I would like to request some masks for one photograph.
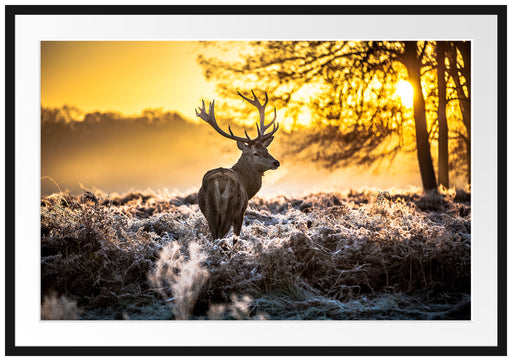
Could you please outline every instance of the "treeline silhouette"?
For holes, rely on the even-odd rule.
[[[166,112],[159,110],[146,110],[135,116],[126,116],[116,112],[94,112],[85,114],[73,107],[65,106],[61,108],[41,108],[41,176],[53,177],[63,191],[67,189],[74,193],[81,192],[81,186],[101,189],[107,191],[124,191],[134,188],[143,189],[157,187],[182,188],[200,182],[202,169],[221,153],[227,151],[208,128],[188,121],[176,112]],[[59,191],[54,184],[46,180],[42,180],[42,195]],[[205,146],[216,151],[204,152]]]
[[[67,190],[74,194],[82,194],[82,188],[121,193],[148,189],[159,190],[165,188],[182,192],[197,191],[205,172],[215,167],[230,167],[240,155],[236,143],[219,136],[205,122],[194,123],[175,112],[167,112],[157,109],[145,110],[138,115],[127,116],[117,112],[95,112],[85,113],[75,107],[64,106],[59,108],[41,107],[41,190],[43,196],[56,192]],[[272,152],[284,165],[277,174],[279,181],[272,184],[269,176],[265,177],[266,188],[271,194],[310,191],[327,187],[328,189],[367,186],[389,187],[394,186],[402,187],[413,183],[419,176],[413,171],[402,172],[398,170],[392,171],[387,166],[374,170],[368,177],[368,169],[345,169],[343,175],[322,169],[313,155],[295,154],[289,150],[303,139],[311,136],[312,130],[306,128],[287,133],[284,129],[280,129],[272,146]],[[234,121],[245,118],[233,116],[219,116],[219,123],[225,130],[229,124],[236,134],[243,134],[245,129],[252,137],[256,131],[253,123],[244,128]],[[409,169],[414,160],[407,154],[399,163],[401,169]],[[59,186],[52,182],[48,177],[52,178]]]

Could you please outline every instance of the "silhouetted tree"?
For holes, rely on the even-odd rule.
[[[418,49],[417,42],[411,41],[405,41],[404,46],[403,61],[408,70],[409,80],[414,90],[413,102],[414,106],[414,113],[416,136],[417,154],[423,187],[426,190],[433,190],[437,188],[436,179],[431,156],[429,138],[425,114],[425,101],[422,94],[421,77],[421,58],[422,54],[418,55]]]
[[[462,122],[465,128],[465,133],[457,131],[457,136],[461,138],[465,144],[466,152],[467,180],[470,185],[471,181],[471,43],[467,41],[450,42],[450,47],[448,53],[449,65],[448,73],[454,84],[455,88],[455,96],[450,100],[456,100],[460,108],[462,118]]]
[[[441,184],[448,188],[449,186],[449,166],[448,143],[448,128],[446,114],[446,83],[445,79],[446,69],[445,61],[446,53],[446,44],[443,40],[436,43],[436,49],[438,92],[438,109],[437,113],[439,133],[438,138],[438,174],[439,184]]]
[[[293,139],[292,153],[307,150],[308,157],[326,167],[333,168],[349,164],[370,164],[375,161],[393,155],[406,144],[411,144],[411,140],[406,138],[409,133],[404,131],[401,105],[396,98],[394,85],[401,74],[396,62],[401,50],[401,44],[397,42],[287,41],[271,42],[252,42],[256,55],[248,55],[241,64],[213,58],[200,57],[199,61],[204,66],[206,78],[216,78],[219,92],[226,98],[233,98],[236,94],[233,90],[238,84],[245,89],[262,88],[267,91],[278,109],[287,109],[287,115],[294,119],[294,129],[300,128],[300,119],[305,114],[309,114],[314,127],[305,131],[306,135]],[[240,75],[246,75],[241,82]],[[234,114],[230,108],[230,116]]]
[[[306,150],[310,158],[327,167],[333,168],[349,164],[370,164],[378,160],[392,157],[399,150],[416,150],[424,189],[429,190],[438,188],[430,152],[429,133],[433,133],[434,127],[428,128],[426,113],[433,110],[426,109],[422,91],[423,72],[428,68],[435,71],[433,64],[427,64],[424,55],[428,42],[351,41],[265,41],[250,43],[251,51],[247,52],[240,62],[224,61],[217,58],[198,57],[207,77],[216,79],[219,93],[226,98],[235,96],[234,88],[243,90],[262,88],[269,92],[273,102],[279,108],[287,107],[287,115],[293,118],[295,127],[299,127],[302,114],[310,114],[313,125],[292,148],[293,152]],[[397,99],[395,86],[398,80],[408,78],[415,90],[413,118]]]

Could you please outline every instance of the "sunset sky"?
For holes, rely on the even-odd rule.
[[[198,122],[194,111],[201,103],[202,98],[208,101],[214,98],[221,102],[215,95],[215,83],[205,80],[203,68],[196,62],[200,53],[210,56],[216,50],[194,41],[92,41],[47,41],[41,43],[41,105],[46,108],[59,108],[65,105],[74,106],[84,112],[119,112],[126,116],[138,115],[145,109],[159,109],[181,113],[186,119]],[[82,186],[112,191],[127,191],[130,185],[137,188],[166,188],[187,191],[199,188],[202,174],[209,169],[220,166],[230,167],[240,154],[235,144],[212,133],[208,133],[224,144],[224,154],[218,149],[208,151],[208,160],[199,158],[204,149],[195,149],[187,154],[191,160],[186,169],[178,169],[174,164],[180,164],[178,150],[169,148],[162,149],[157,156],[151,154],[152,159],[144,158],[146,149],[139,155],[129,155],[147,168],[126,163],[122,174],[110,166],[123,167],[121,157],[128,157],[125,153],[109,156],[110,143],[103,148],[94,147],[56,153],[52,167],[42,167],[42,177],[47,176],[54,178],[63,189],[78,189]],[[312,164],[292,164],[283,162],[278,171],[267,172],[261,193],[273,194],[355,188],[362,186],[384,188],[395,186],[421,185],[414,155],[408,155],[408,162],[412,168],[396,163],[394,168],[376,173],[346,168],[333,173],[327,170],[318,169]],[[410,102],[409,84],[403,82],[396,91],[406,105]],[[233,42],[232,49],[226,56],[233,57],[239,53],[242,42]],[[278,110],[279,123],[285,126],[290,119],[285,119]],[[124,139],[124,142],[143,142],[151,144],[151,140]],[[44,181],[47,191],[54,191],[54,185]],[[278,141],[268,149],[272,152],[280,146]],[[307,122],[310,114],[300,114]],[[101,181],[108,178],[121,180]],[[123,187],[116,187],[122,181]],[[280,159],[279,151],[275,156]],[[231,151],[226,155],[226,148]]]
[[[75,106],[84,111],[117,111],[127,115],[138,114],[146,108],[162,108],[166,110],[176,111],[191,119],[195,118],[194,108],[199,104],[202,97],[213,96],[214,85],[205,80],[202,69],[196,62],[197,55],[202,46],[197,42],[182,41],[164,42],[124,42],[53,41],[41,43],[41,101],[43,107],[59,107],[65,104]]]

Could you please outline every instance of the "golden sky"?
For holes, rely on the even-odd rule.
[[[187,118],[202,123],[196,118],[195,111],[203,99],[209,101],[215,97],[215,85],[206,81],[196,59],[200,53],[216,56],[215,49],[207,48],[195,41],[47,41],[41,43],[41,103],[43,107],[59,108],[65,105],[74,106],[85,112],[120,112],[127,116],[140,114],[146,108],[161,108],[165,111],[176,111]],[[146,139],[148,135],[138,134],[127,148],[117,144],[113,149],[112,138],[106,145],[96,144],[86,149],[69,149],[65,152],[58,152],[43,163],[42,176],[49,176],[56,180],[62,188],[73,189],[80,186],[111,191],[125,191],[131,187],[142,189],[149,187],[156,189],[167,187],[184,191],[197,188],[205,171],[218,166],[230,167],[239,155],[237,147],[218,136],[201,138],[200,143],[223,141],[231,151],[227,154],[216,145],[209,145],[208,157],[204,157],[204,149],[188,150],[178,147],[178,140],[157,142],[158,135],[164,138],[169,134],[152,135],[152,139]],[[384,175],[360,176],[359,171],[347,170],[332,173],[300,164],[283,163],[278,171],[268,172],[262,194],[278,194],[326,189],[365,186],[417,185],[419,181],[417,171],[394,175],[390,168]],[[244,47],[245,42],[232,42],[227,53],[222,53],[224,57],[235,59]],[[396,92],[407,104],[413,94],[405,83]],[[128,150],[140,149],[134,145],[144,144],[143,151],[133,155]],[[165,145],[165,149],[150,148],[156,143]],[[281,126],[287,121],[279,114]],[[305,123],[309,120],[308,113],[303,113]],[[53,184],[49,184],[47,192],[53,192]],[[212,132],[206,125],[202,130]],[[283,160],[278,152],[273,155]],[[201,137],[195,136],[196,142]]]
[[[204,80],[202,68],[195,62],[202,45],[193,41],[46,41],[41,43],[41,102],[43,107],[60,107],[65,104],[75,106],[84,111],[117,111],[127,115],[138,114],[143,110],[149,108],[161,108],[165,110],[176,111],[189,118],[195,118],[194,109],[203,97],[213,97],[214,85]]]

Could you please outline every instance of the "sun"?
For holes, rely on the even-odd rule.
[[[396,85],[396,93],[400,98],[404,107],[408,108],[412,108],[413,104],[413,97],[414,91],[412,86],[408,81],[404,80],[400,80]]]

